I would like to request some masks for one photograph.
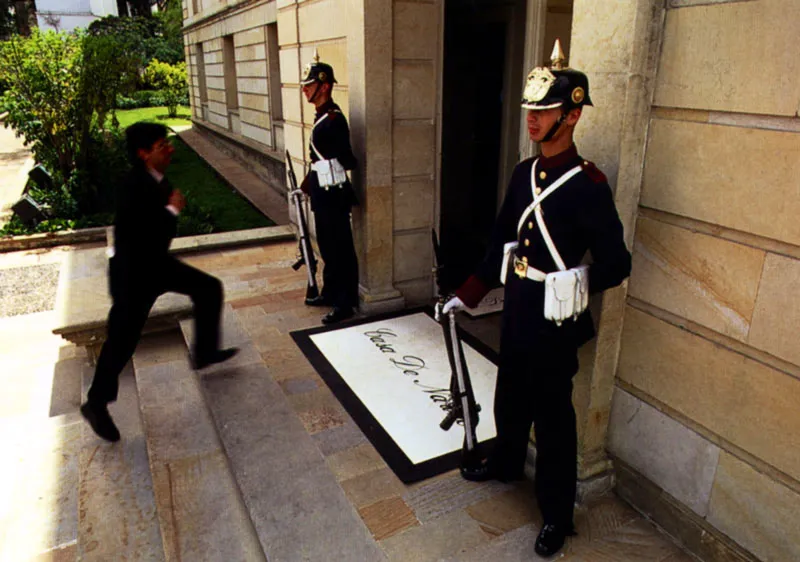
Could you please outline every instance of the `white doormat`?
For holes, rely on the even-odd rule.
[[[456,425],[446,432],[438,427],[446,413],[442,406],[450,396],[451,369],[447,356],[442,328],[425,310],[410,310],[361,320],[334,328],[323,327],[291,333],[293,338],[345,408],[401,480],[409,483],[458,467],[464,435],[463,427]],[[496,370],[494,353],[462,331],[462,340],[476,401],[482,408],[477,430],[478,440],[484,445],[495,436],[493,406]]]

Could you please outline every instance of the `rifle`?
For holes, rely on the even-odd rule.
[[[436,265],[434,272],[439,290],[439,297],[435,307],[435,319],[442,325],[451,371],[450,392],[451,396],[445,405],[447,413],[440,425],[441,430],[448,431],[457,421],[464,425],[465,435],[462,450],[462,459],[461,468],[475,468],[481,465],[481,456],[479,452],[476,430],[479,420],[480,405],[476,403],[462,344],[456,325],[455,311],[449,311],[444,320],[441,310],[451,294],[445,276],[446,272],[441,257],[440,247],[436,233],[432,230],[432,240]]]
[[[297,216],[299,231],[298,237],[299,251],[299,256],[297,261],[292,265],[292,269],[296,271],[305,264],[307,268],[308,283],[306,295],[306,299],[316,298],[319,294],[316,278],[317,262],[310,241],[305,213],[301,200],[302,192],[298,187],[291,157],[287,149],[286,154],[287,169],[289,180],[289,195],[294,204]]]

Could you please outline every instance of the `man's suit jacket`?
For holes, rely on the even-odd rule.
[[[166,208],[172,189],[167,180],[163,179],[159,184],[143,165],[136,165],[126,176],[118,189],[115,222],[115,251],[110,263],[110,279],[112,295],[121,290],[126,293],[150,290],[155,286],[162,266],[166,261],[173,259],[169,253],[169,245],[176,234],[177,218]]]

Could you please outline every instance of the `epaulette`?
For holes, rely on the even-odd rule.
[[[583,170],[594,183],[606,183],[608,182],[607,178],[603,172],[597,168],[593,162],[586,160],[584,160],[581,165]]]

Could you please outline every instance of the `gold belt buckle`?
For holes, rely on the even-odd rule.
[[[527,277],[527,263],[515,258],[515,272],[521,279]]]

